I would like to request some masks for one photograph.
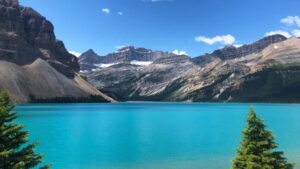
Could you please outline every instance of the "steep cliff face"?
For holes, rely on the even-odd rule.
[[[299,86],[298,83],[300,56],[300,39],[296,38],[287,39],[283,36],[279,35],[274,35],[262,39],[254,43],[237,48],[235,47],[227,47],[198,58],[192,59],[186,56],[176,56],[176,55],[164,57],[155,60],[149,65],[143,65],[121,64],[101,68],[90,72],[86,72],[87,79],[96,87],[112,97],[125,101],[195,101],[232,101],[237,102],[241,101],[276,102],[300,102],[300,96],[297,91]]]
[[[7,89],[14,99],[21,102],[30,102],[30,95],[38,99],[49,99],[57,97],[69,97],[76,98],[89,97],[92,95],[97,95],[101,97],[103,102],[114,101],[100,92],[86,82],[78,74],[80,67],[76,57],[68,53],[62,41],[57,40],[54,34],[54,28],[50,21],[34,10],[28,7],[20,6],[18,0],[0,0],[0,89]]]
[[[0,59],[12,62],[21,65],[30,64],[38,58],[41,58],[45,60],[57,70],[70,78],[74,78],[75,72],[78,72],[80,68],[76,57],[68,53],[62,41],[57,40],[54,34],[54,27],[47,19],[31,8],[20,6],[17,0],[0,0]]]

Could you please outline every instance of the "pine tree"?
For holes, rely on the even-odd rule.
[[[27,144],[28,138],[28,132],[23,130],[24,127],[13,122],[17,117],[17,113],[13,112],[14,106],[10,100],[10,98],[7,92],[0,92],[0,169],[28,169],[36,167],[42,162],[43,155],[35,154],[34,150],[37,144]],[[50,165],[46,165],[40,168],[42,169],[46,169],[50,167]]]
[[[287,159],[283,157],[283,152],[275,151],[278,145],[274,141],[275,137],[273,136],[272,132],[265,129],[266,127],[261,119],[257,117],[255,110],[252,108],[250,108],[247,120],[247,125],[243,132],[243,137],[240,148],[237,151],[237,157],[233,160],[232,169],[293,169],[294,165],[287,162]]]

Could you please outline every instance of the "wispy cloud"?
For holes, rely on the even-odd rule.
[[[201,42],[211,45],[218,43],[220,43],[226,45],[231,45],[235,43],[235,37],[231,36],[233,35],[227,34],[229,35],[222,35],[216,36],[211,38],[203,36],[199,36],[195,38],[195,41],[200,42]]]
[[[279,34],[284,36],[288,38],[292,36],[291,35],[288,31],[280,30],[274,30],[276,31],[271,31],[266,33],[265,36],[269,36]]]
[[[120,11],[119,10],[118,15],[122,16],[123,14],[124,13]]]
[[[292,37],[293,36],[300,37],[300,17],[298,16],[288,16],[286,17],[281,19],[280,22],[281,23],[286,25],[290,27],[286,27],[286,30],[279,30],[271,31],[266,33],[265,36],[268,36],[278,34],[282,35],[288,38]]]
[[[176,51],[175,49],[172,53],[176,55],[187,55],[189,54],[185,51],[181,51],[176,49]]]
[[[295,25],[299,27],[300,27],[300,17],[298,16],[288,16],[288,17],[281,19],[280,22],[287,25]]]
[[[300,30],[298,29],[294,29],[292,32],[293,35],[297,37],[300,37]]]
[[[109,15],[110,13],[110,9],[108,8],[103,8],[102,11],[104,14]]]
[[[68,52],[76,56],[77,57],[78,57],[82,54],[81,53],[74,51],[70,51]]]

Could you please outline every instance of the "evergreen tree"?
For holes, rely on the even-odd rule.
[[[37,144],[27,144],[28,138],[28,132],[23,130],[23,126],[17,124],[13,122],[17,117],[16,113],[13,112],[14,106],[10,100],[10,98],[7,92],[0,92],[0,169],[28,169],[36,167],[42,162],[43,155],[35,154],[34,150]],[[46,169],[50,167],[50,165],[46,165],[40,168],[42,169]]]
[[[243,133],[243,137],[240,148],[237,151],[237,157],[233,160],[232,169],[293,169],[294,165],[287,162],[287,159],[283,157],[283,152],[280,152],[273,150],[277,148],[277,144],[274,141],[274,137],[271,131],[265,130],[266,127],[261,119],[257,117],[255,110],[252,108],[250,108],[247,120],[247,125],[245,129],[242,133]]]

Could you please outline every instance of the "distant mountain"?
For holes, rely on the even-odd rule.
[[[82,71],[90,71],[94,69],[97,69],[98,67],[94,65],[100,62],[101,59],[100,56],[95,53],[92,49],[89,50],[80,55],[79,59],[80,67]]]
[[[208,101],[227,102],[300,102],[300,77],[300,43],[300,39],[294,37],[288,39],[281,35],[272,35],[253,43],[239,47],[230,46],[214,51],[213,53],[191,59],[187,56],[177,56],[173,54],[164,53],[155,58],[148,56],[152,56],[152,50],[145,50],[144,54],[136,55],[136,48],[129,47],[103,57],[94,55],[97,61],[95,64],[92,60],[89,64],[96,66],[91,70],[87,70],[83,73],[94,86],[105,93],[114,98],[125,101],[200,101],[204,102]],[[132,59],[140,61],[151,61],[151,64],[144,64],[136,65],[132,64]]]
[[[28,7],[20,6],[18,0],[0,0],[0,73],[0,89],[6,89],[17,101],[26,102],[30,101],[30,96],[43,99],[47,98],[62,97],[88,97],[91,95],[103,95],[103,101],[110,101],[111,99],[95,89],[78,75],[80,68],[77,58],[67,51],[62,41],[57,40],[54,33],[54,28],[51,22],[34,10]]]
[[[226,46],[225,48],[217,50],[210,54],[208,54],[194,58],[193,59],[194,63],[201,65],[208,63],[213,60],[217,58],[224,60],[238,58],[246,56],[253,53],[258,53],[260,52],[271,44],[283,41],[287,39],[285,36],[281,35],[275,35],[271,36],[268,36],[256,42],[238,47],[232,46]]]
[[[178,56],[172,53],[165,52],[159,51],[153,51],[149,49],[141,48],[136,48],[133,46],[129,46],[122,48],[113,53],[109,54],[105,56],[100,56],[98,55],[92,50],[91,49],[84,53],[79,57],[79,61],[81,68],[82,71],[90,71],[107,67],[119,64],[127,64],[138,65],[147,65],[152,63],[155,62],[163,61],[164,60],[169,61],[177,58],[178,59],[190,59],[186,56]]]

